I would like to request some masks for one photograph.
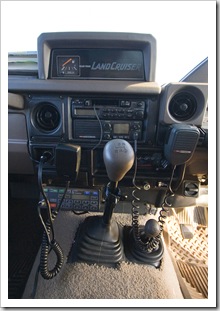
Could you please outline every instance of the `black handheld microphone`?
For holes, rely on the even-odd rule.
[[[186,124],[173,124],[168,132],[168,136],[164,146],[164,154],[167,160],[174,166],[183,164],[187,162],[192,158],[200,136],[200,133],[197,127],[195,126],[190,125]]]
[[[79,170],[81,159],[81,147],[77,145],[69,144],[58,144],[56,148],[55,160],[57,173],[58,175],[59,176],[65,179],[71,180],[75,182],[77,178]]]

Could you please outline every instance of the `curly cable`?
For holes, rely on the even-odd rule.
[[[58,207],[57,210],[51,211],[50,204],[46,195],[43,188],[42,181],[42,175],[43,165],[46,160],[44,156],[41,156],[38,171],[38,183],[45,202],[47,207],[48,219],[45,225],[40,212],[40,205],[38,205],[38,213],[42,224],[44,228],[44,231],[42,240],[40,260],[40,265],[39,270],[43,278],[49,280],[56,276],[59,272],[63,264],[64,260],[64,256],[61,248],[57,242],[54,237],[54,232],[53,223],[60,209],[67,191],[71,181],[67,181],[65,190]],[[48,256],[51,251],[55,252],[56,258],[56,263],[53,269],[49,271],[48,264]]]
[[[59,272],[63,264],[64,260],[64,258],[62,250],[58,243],[57,243],[55,239],[53,239],[50,241],[48,241],[48,235],[50,235],[51,228],[50,223],[51,222],[47,222],[46,225],[46,231],[44,231],[42,241],[41,251],[40,260],[40,272],[43,278],[48,280],[51,279],[56,276]],[[55,265],[53,269],[49,270],[48,267],[48,256],[51,251],[55,253],[57,260]],[[55,219],[58,213],[59,212],[55,211],[52,214],[52,222]]]
[[[141,188],[137,186],[135,180],[136,180],[137,168],[137,141],[135,138],[134,143],[134,149],[135,155],[134,166],[135,164],[134,170],[134,174],[133,178],[132,183],[135,189],[132,191],[132,195],[133,199],[131,203],[132,205],[132,220],[133,236],[135,241],[138,248],[144,251],[151,252],[158,246],[160,238],[160,236],[159,236],[155,238],[150,238],[145,241],[142,240],[139,222],[139,209],[140,207],[138,203],[140,199],[137,195],[137,191],[141,191]]]
[[[132,198],[133,196],[132,205],[132,220],[133,236],[135,240],[138,247],[143,251],[150,253],[156,249],[158,248],[160,241],[161,236],[167,215],[168,209],[165,208],[165,205],[169,206],[173,205],[168,202],[168,198],[172,197],[175,194],[172,190],[172,183],[174,174],[176,167],[177,166],[174,166],[172,172],[169,183],[168,188],[165,195],[161,210],[159,214],[158,220],[160,227],[160,232],[156,237],[148,238],[144,240],[141,237],[141,233],[139,223],[139,206],[138,201],[139,203],[140,199],[135,192],[142,189],[141,188],[137,186],[135,182],[137,171],[137,142],[135,139],[134,143],[135,157],[135,169],[133,178],[132,182],[135,189],[132,192]]]

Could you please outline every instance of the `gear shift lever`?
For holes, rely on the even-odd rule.
[[[121,230],[120,226],[112,218],[113,209],[117,203],[118,189],[118,183],[132,167],[134,160],[134,152],[132,147],[127,141],[120,139],[113,139],[106,144],[104,149],[103,156],[107,174],[110,180],[107,186],[105,206],[105,210],[103,216],[95,216],[87,217],[79,228],[75,241],[72,253],[72,260],[84,261],[85,262],[109,265],[114,265],[123,259],[123,245],[120,232]]]
[[[108,142],[105,146],[103,153],[104,161],[106,168],[107,174],[110,180],[110,182],[107,187],[107,195],[105,207],[105,211],[103,217],[103,221],[105,224],[109,224],[112,216],[113,210],[116,204],[115,195],[119,194],[118,193],[117,185],[120,180],[122,180],[125,175],[131,168],[133,164],[134,160],[134,153],[133,149],[130,144],[126,141],[121,139],[115,139]]]
[[[103,153],[104,161],[106,168],[107,174],[111,182],[115,182],[116,183],[120,181],[131,168],[133,164],[134,160],[134,152],[132,147],[127,141],[120,139],[116,139],[109,141],[105,146]]]

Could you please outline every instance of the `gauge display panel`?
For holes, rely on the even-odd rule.
[[[144,65],[143,52],[139,50],[110,49],[100,49],[56,49],[52,51],[51,74],[51,78],[76,79],[106,79],[135,80],[144,81],[145,78],[144,73]]]
[[[57,56],[57,72],[58,76],[64,76],[62,77],[69,76],[80,76],[80,67],[79,69],[80,57],[78,56]]]

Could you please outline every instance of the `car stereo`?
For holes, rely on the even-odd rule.
[[[132,139],[135,135],[138,140],[141,140],[143,122],[145,115],[146,102],[144,100],[134,99],[104,99],[72,98],[71,101],[71,113],[73,122],[72,125],[72,139],[98,139],[109,140],[113,138]]]

